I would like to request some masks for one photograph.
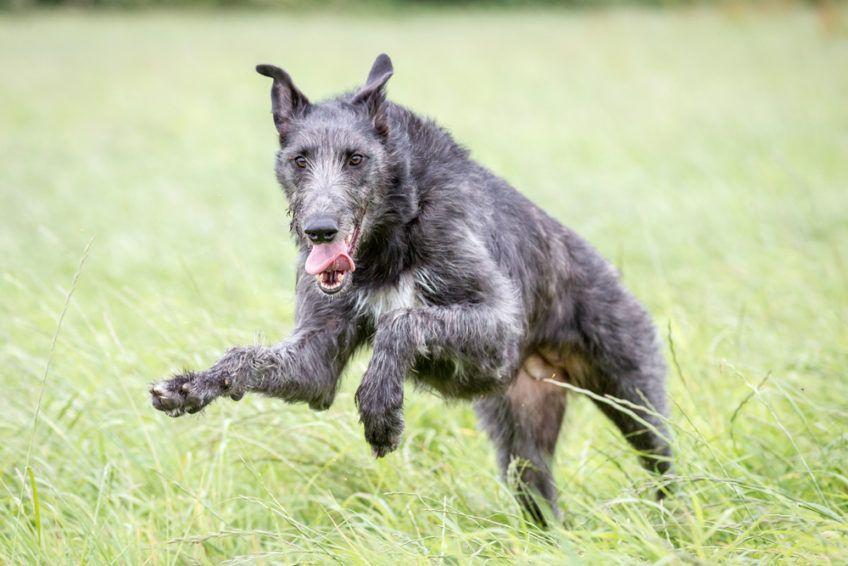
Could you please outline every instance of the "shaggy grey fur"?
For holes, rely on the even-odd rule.
[[[448,398],[473,399],[482,425],[495,443],[502,472],[515,471],[519,499],[532,518],[543,523],[548,512],[535,501],[540,494],[558,515],[550,466],[565,408],[566,389],[550,382],[563,381],[630,404],[627,412],[599,402],[600,409],[615,423],[650,468],[665,473],[671,464],[666,428],[657,414],[665,414],[664,364],[651,320],[639,303],[622,286],[614,269],[587,243],[471,158],[444,129],[385,98],[385,84],[394,72],[388,56],[379,55],[363,88],[318,104],[311,103],[283,70],[266,64],[257,67],[258,72],[272,78],[272,112],[280,140],[275,172],[290,205],[291,230],[299,248],[295,330],[289,338],[274,346],[233,348],[208,370],[176,376],[151,387],[153,407],[175,416],[199,411],[220,395],[237,399],[252,391],[325,410],[333,402],[340,375],[354,350],[370,344],[374,352],[355,396],[367,440],[378,458],[396,449],[403,429],[403,384],[407,378]],[[308,227],[329,222],[332,228],[321,241],[349,241],[356,271],[347,273],[340,289],[331,290],[303,270],[315,236]]]

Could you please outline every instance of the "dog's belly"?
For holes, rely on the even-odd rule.
[[[451,398],[470,398],[503,392],[510,383],[511,376],[495,377],[491,368],[483,368],[478,365],[454,358],[434,358],[419,356],[415,362],[411,376],[417,384]],[[523,374],[534,382],[541,384],[551,381],[568,382],[578,386],[584,386],[592,374],[590,365],[584,356],[570,348],[542,348],[528,356],[515,374]],[[555,391],[562,392],[560,387],[552,385]]]
[[[456,358],[434,358],[419,356],[415,362],[411,375],[417,384],[451,398],[470,398],[492,393],[502,388],[504,382],[493,378],[490,370],[483,370],[475,365]]]

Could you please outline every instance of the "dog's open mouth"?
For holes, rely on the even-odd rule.
[[[315,244],[311,249],[304,268],[308,274],[315,276],[319,288],[326,294],[333,294],[339,292],[345,285],[350,278],[350,274],[355,270],[355,264],[352,258],[355,251],[359,236],[359,228],[358,225],[348,237],[325,244]]]

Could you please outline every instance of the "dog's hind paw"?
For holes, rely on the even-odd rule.
[[[192,414],[198,412],[211,402],[219,394],[205,384],[200,374],[189,372],[158,383],[150,387],[151,402],[154,408],[164,412],[172,417],[177,417],[187,413]]]

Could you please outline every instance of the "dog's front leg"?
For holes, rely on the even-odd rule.
[[[242,398],[247,389],[247,384],[255,370],[256,362],[262,349],[258,347],[232,348],[209,369],[202,371],[187,371],[155,384],[150,388],[151,400],[153,407],[175,417],[198,412],[220,396],[227,395],[235,401]]]
[[[378,321],[373,343],[373,355],[354,398],[360,413],[360,419],[364,426],[366,439],[369,443],[375,456],[379,458],[396,449],[403,429],[403,381],[414,360],[415,350],[415,343],[406,325],[398,322],[399,318],[388,318],[387,314]]]
[[[418,355],[433,355],[439,357],[457,357],[476,366],[480,375],[486,375],[490,383],[473,385],[476,390],[505,385],[518,363],[518,344],[520,329],[508,302],[491,305],[463,305],[401,309],[383,315],[377,323],[373,344],[373,355],[356,394],[356,399],[367,440],[371,445],[375,456],[381,457],[397,448],[403,428],[403,381]]]
[[[269,347],[260,346],[236,348],[230,350],[208,370],[197,372],[186,372],[155,384],[150,390],[153,407],[173,416],[196,413],[220,396],[228,396],[237,401],[247,392],[254,392],[284,399],[289,402],[306,402],[314,409],[326,409],[332,403],[340,374],[358,342],[357,328],[350,323],[335,319],[320,320],[310,319],[310,323],[297,329],[292,336],[279,344]]]

